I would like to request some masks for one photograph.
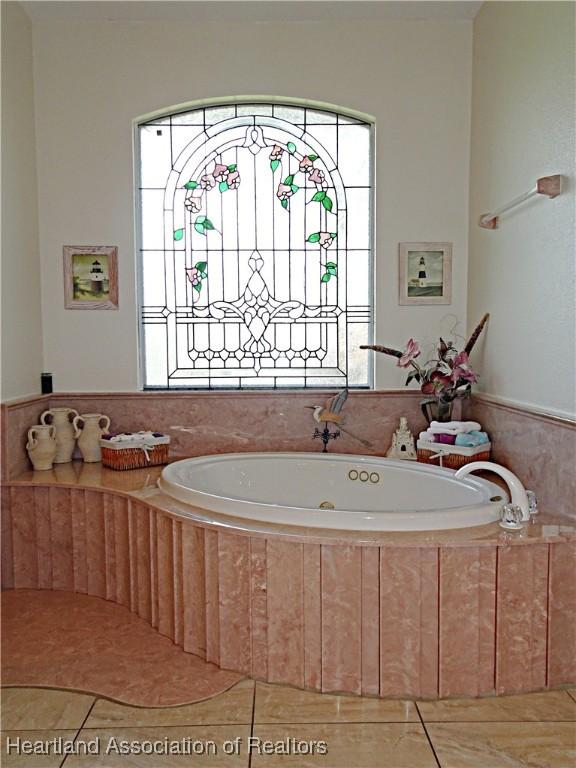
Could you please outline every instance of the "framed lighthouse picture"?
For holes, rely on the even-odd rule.
[[[118,283],[117,246],[63,246],[64,264],[64,285],[65,309],[95,309],[99,310],[118,309]]]
[[[399,305],[418,305],[451,304],[452,298],[452,243],[435,243],[399,243]]]

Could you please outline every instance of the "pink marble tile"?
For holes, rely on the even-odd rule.
[[[106,493],[103,498],[104,515],[105,551],[106,593],[106,599],[115,601],[117,593],[116,584],[116,556],[115,533],[116,531],[114,509],[114,495]]]
[[[14,583],[15,588],[36,588],[38,584],[38,567],[36,521],[35,506],[35,488],[27,487],[25,488],[11,488],[11,511]]]
[[[441,697],[479,695],[494,692],[496,549],[467,547],[463,548],[448,548],[440,550],[439,679],[439,693]]]
[[[53,589],[64,590],[73,590],[74,584],[73,544],[72,535],[71,512],[71,490],[52,486],[49,490],[50,508],[50,519],[52,554]]]
[[[267,540],[268,656],[268,678],[269,682],[284,683],[300,687],[304,686],[304,665],[303,560],[303,545],[285,542],[272,538]]]
[[[550,687],[569,684],[576,685],[576,545],[574,542],[550,544],[549,612],[548,637],[548,683]]]
[[[321,691],[322,687],[322,637],[321,614],[321,573],[320,558],[321,546],[314,544],[303,544],[303,587],[304,591],[303,600],[304,624],[304,687]]]
[[[184,625],[183,620],[183,574],[182,551],[182,522],[174,520],[172,528],[173,573],[173,586],[174,634],[173,639],[176,644],[182,646]]]
[[[132,503],[135,520],[136,579],[137,593],[136,598],[137,604],[136,613],[142,618],[152,623],[151,596],[151,568],[150,545],[150,511],[146,506],[136,503]]]
[[[361,547],[343,546],[322,546],[321,553],[322,592],[322,690],[327,692],[334,691],[361,693],[362,687],[362,642],[361,638],[362,630],[362,551]]]
[[[498,547],[498,555],[496,640],[497,644],[496,667],[496,693],[514,693],[544,688],[546,684],[546,651],[548,572],[548,545],[537,544],[529,547],[504,546]]]
[[[382,548],[380,554],[380,695],[433,698],[438,694],[438,551],[436,549],[407,548],[402,549]]]
[[[183,614],[183,646],[185,650],[206,658],[206,593],[205,570],[205,542],[204,531],[185,521],[182,526]]]
[[[102,598],[106,597],[106,557],[104,511],[104,498],[101,492],[86,490],[85,495],[86,532],[87,572],[87,586],[88,594]]]
[[[220,666],[225,669],[232,669],[250,675],[251,667],[250,604],[250,554],[249,537],[224,533],[218,533],[218,564],[220,643]]]
[[[267,680],[268,670],[268,645],[267,580],[267,561],[266,540],[262,538],[250,538],[251,613],[251,660],[252,664],[251,677],[262,680]]]
[[[11,514],[11,489],[5,486],[0,488],[1,529],[2,557],[0,558],[1,562],[1,585],[2,589],[10,589],[14,587],[13,543],[12,519]]]
[[[225,690],[239,681],[241,675],[223,671],[180,649],[124,607],[93,597],[62,592],[15,590],[4,593],[2,604],[2,685],[54,687],[89,692],[135,706],[154,707],[175,706],[211,697]]]
[[[137,565],[138,551],[137,516],[136,505],[132,500],[128,500],[128,535],[129,557],[129,582],[130,594],[129,607],[132,612],[137,613],[138,609],[138,563]]]
[[[219,599],[218,540],[218,533],[211,530],[204,530],[205,572],[206,616],[206,660],[215,664],[220,664],[220,622]]]
[[[150,509],[149,512],[150,521],[149,525],[150,569],[150,620],[153,627],[158,628],[159,622],[159,585],[158,562],[157,531],[157,515],[154,510]]]
[[[114,535],[116,582],[116,594],[115,601],[126,607],[130,607],[130,566],[128,524],[128,502],[126,498],[117,495],[113,500]]]
[[[87,594],[87,550],[86,527],[86,510],[85,499],[83,490],[72,489],[70,492],[71,504],[70,511],[71,517],[72,539],[73,572],[74,592]]]
[[[380,655],[379,651],[380,643],[380,624],[379,620],[380,604],[380,549],[364,547],[362,551],[362,594],[361,603],[362,625],[361,629],[362,689],[362,695],[378,695],[380,688]]]
[[[156,521],[157,529],[157,562],[158,584],[158,631],[162,634],[174,639],[174,578],[172,529],[174,522],[171,518],[159,514]]]
[[[491,435],[493,446],[493,460],[508,467],[519,476],[525,487],[536,491],[541,510],[576,517],[576,474],[573,469],[576,462],[576,426],[574,422],[527,411],[515,406],[496,402],[484,395],[475,395],[468,412],[471,418],[478,420]]]
[[[38,582],[37,587],[45,589],[51,589],[53,585],[51,530],[50,501],[49,490],[45,487],[34,488],[34,501],[36,521],[36,538],[38,569]]]

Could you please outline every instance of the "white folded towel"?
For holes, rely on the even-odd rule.
[[[478,422],[470,421],[465,422],[461,421],[442,422],[432,421],[428,430],[428,432],[439,434],[445,434],[456,435],[481,430],[481,426]]]

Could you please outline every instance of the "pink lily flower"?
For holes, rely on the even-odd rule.
[[[410,365],[411,361],[420,355],[421,351],[417,342],[412,339],[410,339],[404,352],[402,356],[398,359],[397,366],[399,367],[406,368]]]
[[[453,382],[463,379],[466,381],[473,383],[478,380],[478,376],[469,365],[468,358],[468,354],[465,352],[461,352],[453,359],[453,369],[451,377]]]

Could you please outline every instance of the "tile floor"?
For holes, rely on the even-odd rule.
[[[214,699],[186,706],[146,709],[121,705],[89,695],[36,688],[2,689],[2,734],[1,765],[5,768],[92,768],[116,768],[169,768],[180,766],[258,768],[281,766],[321,768],[518,768],[576,768],[576,689],[491,699],[430,702],[397,701],[318,694],[244,680]],[[31,749],[36,743],[60,745],[60,754],[17,754],[18,749]],[[77,754],[62,754],[65,744],[73,743]],[[267,754],[267,742],[277,743],[274,754]],[[170,754],[169,749],[187,749],[189,754]],[[160,754],[137,754],[154,746]],[[280,748],[292,748],[292,754],[282,754]],[[248,748],[249,738],[254,742],[250,755]],[[328,752],[322,755],[324,741]]]

